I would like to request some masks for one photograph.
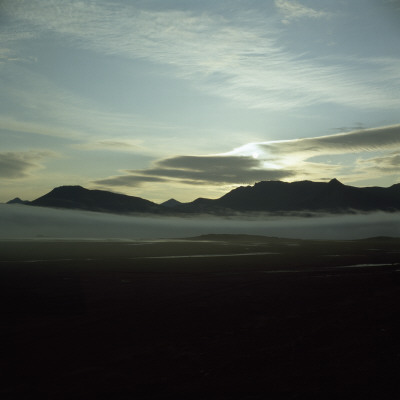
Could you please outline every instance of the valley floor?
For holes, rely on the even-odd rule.
[[[96,398],[102,395],[142,399],[184,398],[189,399],[264,399],[267,394],[279,393],[294,398],[304,393],[321,395],[321,398],[374,394],[379,398],[395,398],[399,395],[400,345],[400,239],[382,238],[353,241],[307,241],[250,236],[210,235],[192,239],[145,242],[135,241],[66,241],[58,240],[0,241],[1,345],[2,349],[1,368],[4,379],[0,387],[1,398],[16,398],[23,393],[40,394],[48,398]]]

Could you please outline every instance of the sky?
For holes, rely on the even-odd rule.
[[[0,0],[0,203],[18,197],[31,201],[60,185],[75,185],[127,194],[161,202],[173,197],[180,201],[191,201],[198,197],[217,198],[235,187],[265,180],[297,181],[302,180],[327,181],[333,178],[354,186],[389,186],[400,181],[400,0],[380,0],[325,1],[319,0],[110,0]]]

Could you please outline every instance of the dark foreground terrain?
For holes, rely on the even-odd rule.
[[[378,398],[398,398],[400,391],[400,239],[380,238],[356,241],[308,241],[255,237],[218,235],[183,241],[145,242],[0,241],[1,348],[2,346],[0,398],[33,398],[35,393],[50,399],[75,398],[101,398],[157,399],[174,398],[199,399],[264,399],[269,394],[279,393],[295,399],[304,393],[320,395],[324,398],[373,394]]]

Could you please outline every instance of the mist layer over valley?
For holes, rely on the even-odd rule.
[[[222,217],[206,216],[187,216],[183,217],[163,216],[121,215],[75,210],[65,210],[7,204],[0,204],[0,217],[1,223],[0,238],[7,239],[64,238],[69,239],[126,239],[146,239],[179,238],[194,236],[212,233],[219,234],[246,234],[305,239],[341,239],[348,240],[379,236],[400,236],[400,213],[386,213],[382,212],[332,215],[326,214],[315,214],[311,217],[297,215],[293,216],[277,216],[266,214],[247,216]]]

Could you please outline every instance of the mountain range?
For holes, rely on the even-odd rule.
[[[221,215],[227,215],[236,213],[261,212],[280,212],[321,211],[335,213],[354,211],[400,211],[400,184],[396,184],[387,188],[377,187],[355,187],[342,184],[336,178],[328,182],[299,181],[290,183],[279,181],[261,181],[252,186],[243,186],[236,188],[217,199],[199,198],[189,203],[182,203],[174,199],[158,204],[142,198],[120,194],[102,190],[91,190],[78,186],[61,186],[32,201],[25,201],[15,198],[7,203],[17,203],[37,206],[88,210],[93,211],[119,213],[153,213],[157,214],[206,213]]]

